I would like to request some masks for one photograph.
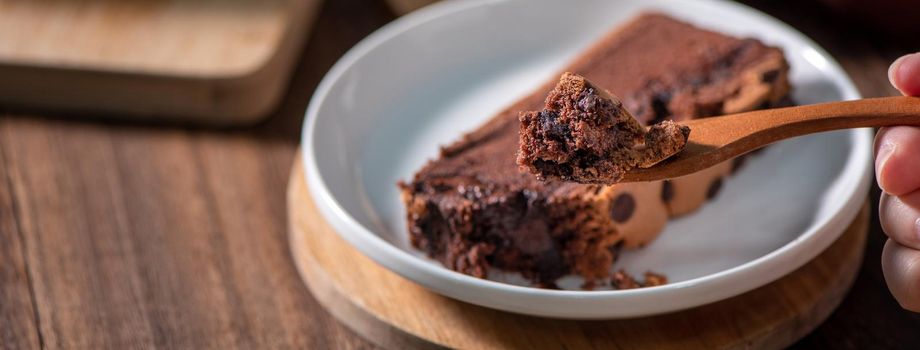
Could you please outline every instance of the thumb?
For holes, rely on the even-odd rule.
[[[913,53],[901,57],[894,62],[890,67],[888,73],[889,79],[893,86],[899,90],[903,94],[907,96],[920,96],[920,53]]]

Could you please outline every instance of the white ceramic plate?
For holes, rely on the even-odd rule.
[[[719,197],[691,216],[671,222],[659,239],[645,249],[626,253],[617,265],[639,272],[653,270],[666,274],[672,283],[660,287],[617,291],[546,290],[480,279],[453,272],[419,254],[407,245],[403,208],[395,183],[408,178],[428,159],[436,156],[439,145],[448,144],[557,73],[567,61],[603,34],[644,10],[657,10],[698,25],[739,36],[751,36],[783,48],[790,63],[795,101],[805,103],[859,98],[858,92],[837,63],[812,41],[781,22],[742,5],[719,1],[508,0],[504,1],[446,1],[397,20],[374,33],[350,50],[329,72],[319,86],[308,108],[303,136],[306,173],[313,196],[326,220],[352,245],[383,266],[438,293],[475,304],[520,313],[553,317],[590,319],[631,317],[673,311],[709,303],[742,293],[782,277],[816,256],[839,236],[863,203],[869,184],[871,130],[834,132],[795,139],[776,145],[749,162],[738,175],[729,179]]]

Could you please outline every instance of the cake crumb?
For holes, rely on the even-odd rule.
[[[643,286],[647,287],[664,285],[668,283],[667,277],[661,274],[650,271],[646,271],[644,276],[645,280]]]
[[[667,277],[661,274],[650,271],[644,272],[644,281],[641,282],[624,270],[620,269],[613,274],[610,281],[613,289],[622,290],[658,286],[667,284]]]
[[[611,284],[613,288],[621,290],[627,289],[631,289],[640,288],[641,286],[635,279],[624,270],[621,269],[614,273],[611,279]]]

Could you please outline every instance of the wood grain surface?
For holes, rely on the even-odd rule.
[[[869,224],[869,205],[865,205],[839,239],[815,259],[791,273],[769,284],[737,296],[703,306],[663,315],[623,320],[593,321],[564,320],[525,316],[486,308],[454,300],[434,293],[382,267],[363,255],[339,236],[320,214],[307,186],[303,165],[298,158],[293,167],[287,197],[290,227],[289,231],[294,261],[314,297],[342,322],[369,340],[386,348],[401,349],[412,347],[474,349],[510,348],[523,349],[596,348],[609,349],[709,349],[784,348],[817,327],[841,301],[855,279],[862,256]]]
[[[0,349],[57,348],[374,348],[323,310],[300,280],[290,256],[286,233],[285,191],[306,104],[316,84],[335,61],[356,42],[395,17],[385,3],[377,0],[333,0],[324,3],[279,109],[265,123],[251,128],[213,129],[175,125],[115,122],[112,115],[97,113],[79,116],[0,105]],[[864,261],[852,291],[827,321],[793,347],[800,348],[907,348],[920,342],[920,316],[901,310],[885,287],[879,262],[884,236],[874,215]],[[854,21],[836,18],[810,2],[755,0],[751,4],[787,22],[816,40],[839,60],[865,96],[889,96],[897,92],[887,84],[886,68],[897,56],[917,48],[915,40],[899,42],[873,32]]]

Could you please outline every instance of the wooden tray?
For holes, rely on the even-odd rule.
[[[302,277],[315,298],[339,320],[366,338],[386,348],[400,349],[412,347],[431,348],[594,348],[604,349],[625,348],[685,349],[690,348],[781,348],[804,336],[825,320],[841,301],[855,279],[861,262],[869,220],[867,204],[841,238],[814,260],[790,274],[772,283],[739,296],[697,308],[659,316],[616,321],[578,321],[550,319],[519,315],[485,308],[447,298],[429,291],[381,267],[350,246],[334,232],[317,211],[305,182],[299,155],[292,171],[288,192],[289,231],[293,257]]]
[[[124,116],[182,120],[226,124],[254,122],[274,109],[285,89],[287,81],[321,0],[131,0],[88,0],[40,1],[0,0],[0,105],[66,110],[84,113],[111,113]]]

